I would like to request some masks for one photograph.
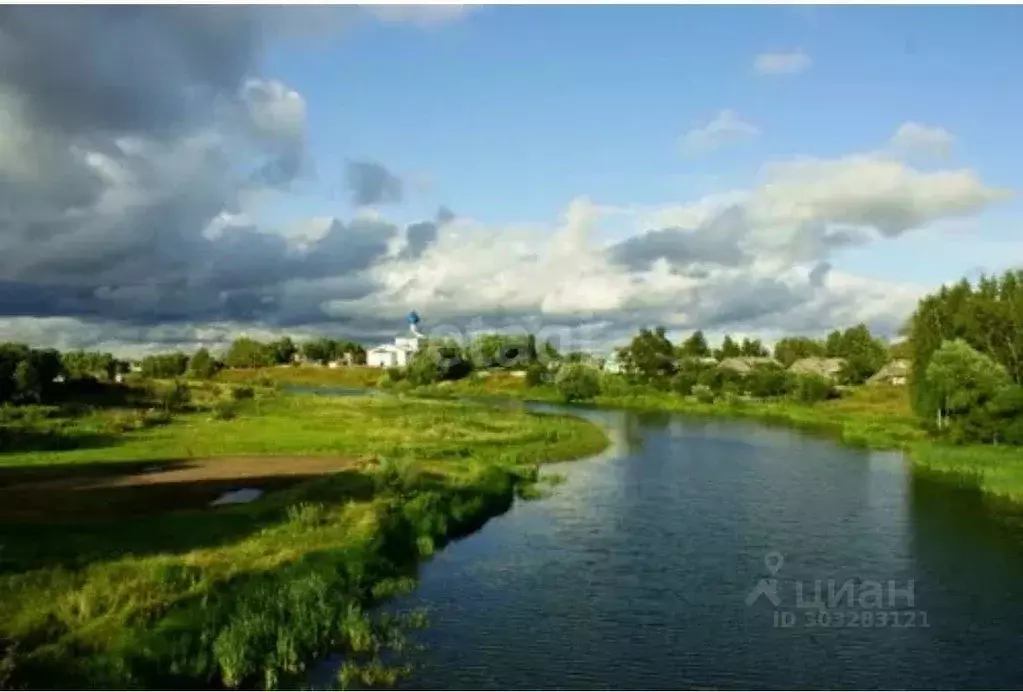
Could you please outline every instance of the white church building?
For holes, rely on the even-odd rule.
[[[382,344],[367,351],[366,362],[368,366],[381,368],[398,367],[407,367],[413,356],[419,350],[423,337],[416,326],[419,320],[418,316],[414,312],[409,314],[410,337],[396,337],[393,344]]]

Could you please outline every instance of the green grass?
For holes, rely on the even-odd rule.
[[[308,662],[333,652],[343,653],[345,682],[389,681],[394,672],[380,663],[381,650],[402,648],[404,623],[372,614],[374,603],[412,586],[416,564],[452,538],[467,533],[502,511],[538,480],[537,465],[596,453],[608,442],[598,427],[574,417],[531,414],[442,401],[267,395],[238,403],[238,416],[223,421],[203,411],[175,415],[163,425],[109,431],[101,445],[0,455],[0,484],[31,474],[120,473],[128,461],[248,454],[330,455],[363,460],[361,464],[340,473],[306,480],[247,505],[156,513],[126,520],[4,523],[0,559],[0,686],[69,687],[273,686],[300,677]],[[83,411],[74,419],[37,417],[35,424],[94,430],[124,411]],[[74,492],[52,497],[54,503],[75,503]]]
[[[220,371],[215,378],[217,382],[235,383],[277,382],[313,386],[362,388],[375,386],[383,373],[383,369],[364,366],[350,366],[334,368],[311,365],[290,365],[286,366],[247,369],[230,369]]]

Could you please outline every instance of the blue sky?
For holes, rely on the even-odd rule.
[[[320,178],[318,192],[341,188],[344,158],[372,158],[395,170],[429,177],[431,186],[410,198],[402,211],[414,218],[441,202],[473,218],[502,223],[552,219],[572,196],[587,195],[605,205],[653,204],[694,199],[712,191],[750,185],[762,163],[795,155],[836,156],[877,148],[902,122],[915,121],[945,128],[957,139],[949,164],[977,169],[991,185],[1020,189],[1023,51],[1023,9],[1015,7],[877,7],[479,6],[457,21],[427,30],[414,26],[362,25],[326,49],[278,48],[267,57],[266,74],[283,79],[307,99],[309,138]],[[680,156],[675,142],[690,126],[710,120],[721,108],[730,108],[762,129],[755,139],[690,160]],[[804,73],[767,77],[752,69],[756,54],[798,50],[810,56],[813,63]],[[1012,239],[1020,206],[1014,201],[983,213],[983,237]],[[954,256],[943,266],[903,267],[921,280],[935,282],[969,269]],[[338,199],[313,203],[344,216],[352,211]],[[856,267],[887,251],[874,247],[849,261]],[[283,202],[300,216],[306,199]]]
[[[0,172],[24,187],[5,202],[26,232],[0,231],[7,302],[0,300],[0,331],[72,332],[128,340],[192,343],[252,330],[261,333],[338,331],[365,340],[389,333],[392,321],[414,306],[429,321],[456,325],[500,315],[593,328],[598,347],[621,340],[642,325],[773,336],[794,331],[815,333],[861,320],[890,334],[924,293],[945,281],[1021,265],[1023,118],[1023,7],[684,6],[220,8],[148,9],[134,15],[83,7],[75,31],[53,9],[22,9],[14,48],[0,58],[0,109],[10,134],[0,140]],[[63,218],[74,172],[93,201],[83,222],[48,228],[52,243],[20,245],[41,218]],[[357,204],[356,168],[395,185],[389,197],[371,191]],[[232,178],[262,159],[275,167],[257,185]],[[29,174],[53,169],[52,186]],[[454,211],[454,220],[437,218],[440,206]]]

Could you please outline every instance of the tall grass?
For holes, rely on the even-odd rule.
[[[498,410],[461,403],[279,395],[260,401],[237,401],[242,412],[233,420],[218,420],[201,411],[180,413],[162,427],[121,431],[114,446],[2,455],[0,475],[28,470],[73,471],[79,464],[117,469],[119,460],[169,458],[187,452],[196,455],[271,453],[337,455],[365,460],[357,469],[309,480],[248,505],[157,514],[120,521],[83,520],[72,524],[6,524],[0,576],[0,669],[10,685],[53,687],[274,687],[299,681],[310,661],[334,652],[343,655],[342,682],[389,681],[397,671],[383,664],[382,653],[403,647],[402,629],[418,618],[394,619],[375,615],[374,605],[412,585],[417,563],[457,536],[470,532],[511,505],[518,489],[537,480],[537,464],[594,453],[608,444],[603,431],[577,418]]]

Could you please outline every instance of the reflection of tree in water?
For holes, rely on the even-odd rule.
[[[629,452],[638,451],[643,449],[645,437],[645,431],[667,429],[672,419],[672,414],[660,412],[627,412],[620,418],[619,430],[621,437],[626,445]]]
[[[1018,668],[1018,624],[1023,615],[1023,518],[1018,510],[987,498],[979,491],[957,486],[946,479],[937,479],[918,471],[910,475],[907,500],[910,517],[910,550],[917,567],[916,608],[928,612],[931,628],[927,634],[936,660],[972,659],[975,663],[968,681],[968,686],[996,687],[1007,672]]]

